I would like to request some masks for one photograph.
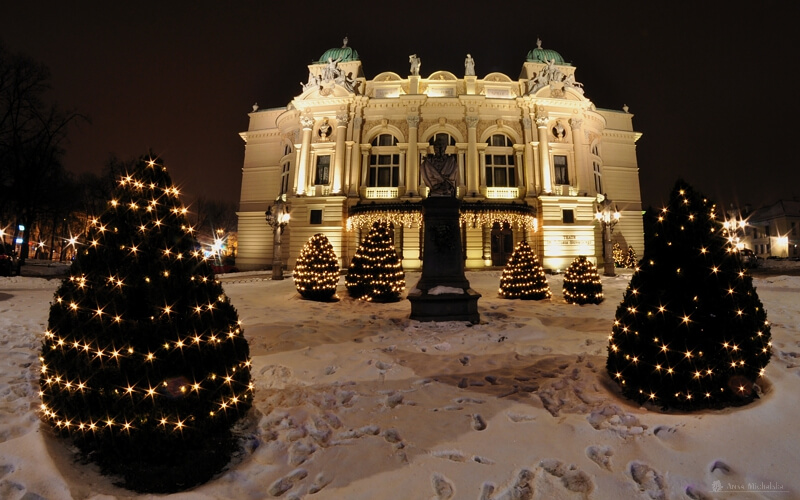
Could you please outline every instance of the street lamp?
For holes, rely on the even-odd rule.
[[[603,242],[604,274],[607,276],[615,276],[614,267],[614,261],[612,255],[612,242],[611,238],[614,226],[619,222],[620,217],[620,213],[617,206],[610,201],[604,194],[597,194],[597,201],[595,217],[602,227],[603,231]]]
[[[265,214],[267,224],[273,228],[274,237],[273,242],[273,267],[272,280],[280,280],[284,279],[283,272],[283,264],[281,258],[281,235],[290,219],[289,207],[286,201],[286,195],[282,193],[275,201],[273,205],[269,206]]]

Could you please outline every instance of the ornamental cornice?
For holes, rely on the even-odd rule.
[[[278,129],[270,129],[266,130],[262,130],[241,132],[239,135],[246,143],[252,142],[263,141],[270,138],[279,138],[282,136],[282,132]]]
[[[604,129],[603,132],[603,138],[608,140],[609,139],[623,139],[629,141],[636,142],[643,135],[639,132],[631,131],[622,131],[618,130]]]
[[[329,108],[335,106],[347,106],[356,101],[351,95],[350,97],[325,97],[316,99],[302,100],[298,100],[296,99],[292,101],[292,105],[298,110],[302,112],[315,112],[315,108]]]

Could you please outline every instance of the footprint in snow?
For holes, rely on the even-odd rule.
[[[471,415],[472,419],[472,426],[474,430],[481,431],[485,430],[487,428],[487,424],[481,415],[477,414]]]
[[[648,495],[651,500],[666,500],[667,496],[666,485],[665,479],[655,470],[648,465],[640,462],[635,461],[630,463],[629,470],[631,477],[638,486],[640,490]]]
[[[453,498],[455,494],[455,488],[451,481],[450,481],[442,475],[438,473],[434,473],[432,477],[432,484],[437,500],[448,500]]]
[[[609,446],[593,446],[588,447],[586,450],[587,457],[601,467],[611,471],[611,457],[613,454],[613,449]]]

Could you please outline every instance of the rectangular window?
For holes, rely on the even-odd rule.
[[[379,154],[370,156],[370,163],[368,175],[368,187],[395,187],[399,186],[400,154]]]
[[[316,168],[315,185],[325,185],[329,184],[330,165],[331,155],[327,155],[325,156],[318,156],[316,162]]]
[[[560,185],[569,185],[568,169],[567,162],[567,156],[563,155],[554,155],[555,184]]]
[[[770,237],[770,228],[767,224],[767,226],[764,226],[764,236],[766,237]]]
[[[321,209],[312,209],[311,211],[310,209],[310,214],[309,223],[315,225],[320,225],[322,224],[323,212]]]
[[[280,194],[284,194],[288,193],[290,163],[287,162],[282,165],[281,182],[281,189]]]
[[[490,155],[486,154],[486,185],[489,187],[515,187],[515,167],[513,155]]]
[[[563,223],[567,224],[568,223],[570,224],[575,222],[574,214],[574,210],[570,209],[565,209],[563,210],[562,211],[562,219]]]
[[[600,169],[600,165],[596,162],[593,162],[593,169],[595,185],[595,189],[598,194],[603,193],[602,186],[602,178]]]

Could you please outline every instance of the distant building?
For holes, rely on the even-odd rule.
[[[479,78],[481,62],[466,55],[464,77],[443,70],[420,76],[421,57],[410,56],[408,76],[387,72],[366,80],[357,51],[345,45],[325,52],[309,69],[308,81],[301,84],[301,92],[285,107],[264,109],[253,106],[248,131],[240,133],[246,144],[239,216],[238,269],[269,268],[273,259],[273,230],[265,223],[265,212],[278,196],[285,195],[292,215],[282,239],[282,261],[292,268],[302,246],[314,233],[325,233],[345,268],[372,222],[381,218],[394,224],[394,240],[406,271],[421,268],[420,202],[429,192],[420,177],[420,166],[437,138],[447,139],[447,153],[456,156],[459,169],[457,195],[462,201],[462,244],[467,269],[504,266],[518,240],[527,239],[548,269],[565,269],[577,255],[587,255],[595,264],[604,259],[601,230],[595,219],[596,196],[603,193],[618,206],[622,218],[614,229],[614,240],[643,254],[642,212],[636,144],[641,134],[633,130],[632,114],[625,110],[598,109],[584,94],[583,86],[575,79],[576,68],[555,51],[537,47],[529,52],[516,81],[502,73],[491,73]]]
[[[747,215],[747,224],[743,241],[744,247],[752,249],[759,258],[774,257],[800,257],[800,236],[798,228],[800,224],[800,201],[788,200],[780,200],[771,205],[760,208]]]

